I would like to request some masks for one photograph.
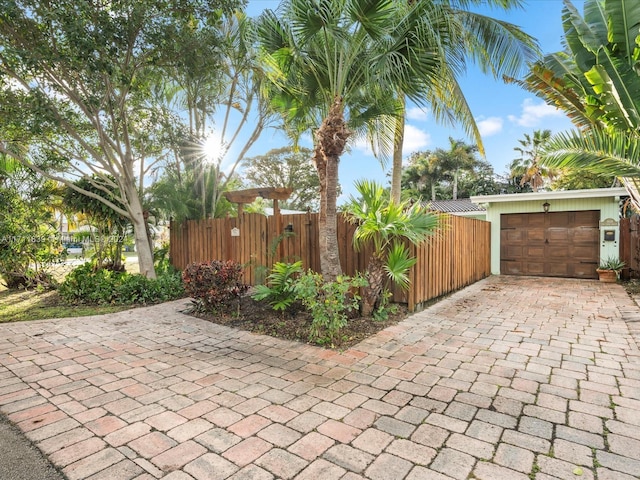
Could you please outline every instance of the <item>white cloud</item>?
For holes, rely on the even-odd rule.
[[[408,155],[413,152],[418,151],[428,146],[431,142],[431,137],[429,133],[406,123],[405,128],[403,148],[403,155]],[[350,146],[353,150],[357,150],[363,154],[370,156],[374,156],[370,143],[365,138],[361,137],[351,143]]]
[[[503,123],[503,119],[499,117],[488,117],[488,118],[480,120],[476,122],[481,135],[484,136],[489,136],[494,135],[502,131]]]
[[[406,155],[424,148],[428,146],[431,142],[431,138],[430,133],[406,123],[405,127],[403,149],[403,154]]]
[[[408,109],[406,112],[406,118],[411,120],[418,121],[426,121],[428,117],[426,111],[419,107],[415,107]]]
[[[563,116],[563,113],[555,107],[548,105],[543,102],[535,104],[533,99],[527,98],[522,102],[522,111],[519,117],[512,115],[508,116],[509,120],[521,126],[528,127],[533,127],[538,125],[544,117],[559,117]]]

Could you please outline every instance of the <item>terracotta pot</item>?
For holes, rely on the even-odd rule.
[[[604,270],[598,269],[596,270],[599,276],[599,278],[601,282],[610,283],[614,283],[616,282],[618,277],[616,272],[613,270]]]

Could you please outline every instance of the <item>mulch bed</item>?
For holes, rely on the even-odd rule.
[[[255,301],[248,294],[242,296],[237,304],[233,306],[232,312],[218,314],[204,313],[192,313],[193,315],[211,322],[251,332],[304,343],[308,343],[339,350],[345,350],[379,331],[396,324],[405,318],[408,314],[406,306],[396,304],[386,320],[377,320],[366,317],[360,317],[350,318],[346,327],[339,332],[333,342],[318,343],[309,341],[310,329],[312,318],[309,312],[300,305],[295,305],[285,312],[276,312],[266,301]]]

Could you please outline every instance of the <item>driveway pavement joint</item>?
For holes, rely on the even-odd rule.
[[[344,351],[338,352],[236,330],[184,315],[184,300],[110,315],[0,325],[0,410],[70,479],[116,478],[124,480],[160,478],[180,480],[260,478],[413,479],[637,479],[640,469],[640,308],[621,286],[582,280],[523,277],[489,277],[461,291]]]

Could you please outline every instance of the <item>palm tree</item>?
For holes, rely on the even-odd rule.
[[[433,151],[415,152],[410,156],[409,164],[403,171],[402,184],[403,188],[408,195],[415,198],[418,197],[430,198],[434,202],[436,199],[438,185],[444,180],[445,176],[443,169],[442,159],[437,150]]]
[[[551,169],[543,167],[540,162],[540,154],[541,150],[551,137],[551,130],[546,129],[544,130],[535,130],[532,136],[528,134],[524,134],[524,139],[518,140],[520,146],[513,149],[521,154],[519,157],[513,160],[509,166],[511,179],[519,179],[520,186],[524,186],[528,184],[535,193],[545,185],[547,179],[551,181],[556,177],[555,172]]]
[[[549,167],[565,168],[620,177],[631,197],[636,210],[640,210],[640,79],[636,63],[640,51],[636,42],[640,13],[636,3],[623,0],[586,0],[584,6],[584,19],[568,0],[565,4],[563,15],[566,51],[550,54],[534,65],[524,81],[516,81],[549,103],[564,110],[579,130],[556,135],[547,142],[541,152],[541,162]]]
[[[320,253],[322,274],[330,281],[341,272],[338,255],[336,207],[339,159],[352,139],[368,138],[381,160],[387,158],[393,150],[397,119],[402,116],[404,97],[420,105],[430,105],[436,119],[464,118],[469,125],[472,116],[456,81],[456,75],[463,68],[465,47],[463,27],[473,28],[452,16],[454,2],[427,1],[403,3],[386,0],[337,0],[333,1],[285,0],[277,14],[267,9],[258,20],[259,41],[275,92],[273,106],[284,115],[286,126],[295,138],[308,131],[313,131],[314,145],[313,159],[320,181]],[[521,62],[522,56],[504,57],[496,63],[509,71],[507,65]],[[491,36],[488,28],[475,28],[475,32],[482,40]],[[525,34],[520,34],[518,45],[524,44]],[[389,95],[389,91],[404,93],[401,97]]]
[[[365,275],[369,285],[364,288],[362,312],[363,316],[371,315],[382,296],[386,278],[405,289],[409,286],[408,270],[416,263],[402,240],[407,240],[413,244],[418,244],[437,231],[440,219],[438,214],[428,211],[419,203],[413,203],[410,207],[408,201],[397,203],[390,199],[387,191],[376,182],[363,180],[355,183],[356,189],[361,197],[357,199],[352,196],[345,210],[349,221],[357,226],[353,238],[354,246],[358,249],[370,242],[374,247],[368,263]]]
[[[486,73],[490,73],[495,79],[505,75],[514,76],[532,61],[537,51],[535,41],[514,25],[485,15],[465,10],[473,6],[497,7],[506,10],[523,7],[520,0],[442,0],[438,2],[446,11],[447,22],[433,27],[437,34],[447,41],[446,49],[449,63],[456,65],[459,74],[465,70],[467,60],[477,64]],[[458,121],[468,134],[472,136],[479,152],[484,154],[484,149],[480,133],[456,77],[445,79],[450,82],[446,89],[435,88],[429,92],[429,101],[436,119],[440,121]],[[402,114],[397,119],[394,146],[391,186],[392,197],[396,202],[400,200],[405,117],[404,110],[406,102],[404,92],[398,88],[397,94],[402,106]],[[409,9],[416,0],[407,0],[406,4]],[[455,190],[458,181],[454,178],[454,200],[457,196]],[[454,106],[451,102],[459,102]]]
[[[472,171],[475,166],[479,163],[476,157],[476,153],[478,150],[478,146],[468,144],[461,140],[456,140],[449,136],[449,150],[444,152],[443,158],[444,170],[450,175],[452,184],[452,199],[455,200],[458,198],[458,182],[460,173],[464,171]]]

